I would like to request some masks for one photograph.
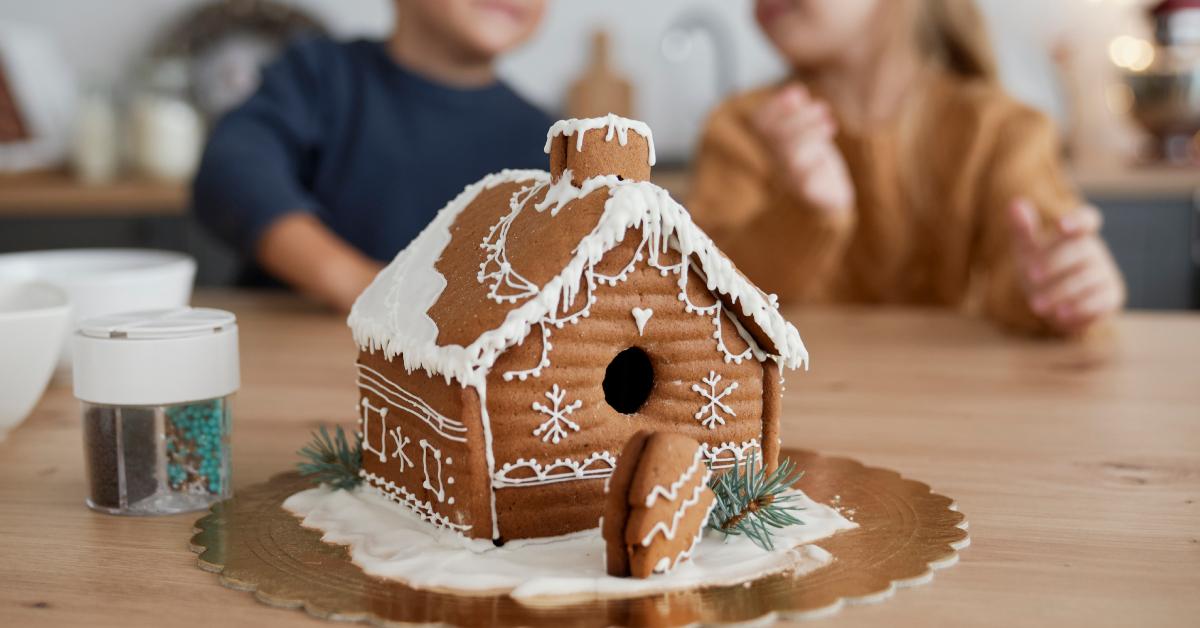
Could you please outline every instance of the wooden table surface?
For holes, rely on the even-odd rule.
[[[822,625],[1195,626],[1200,614],[1200,316],[1128,314],[1108,333],[1081,345],[1005,338],[982,322],[935,310],[835,310],[796,311],[792,317],[813,355],[811,372],[790,376],[784,406],[784,442],[897,470],[957,499],[970,524],[972,543],[956,566],[880,605],[848,608]],[[301,612],[268,608],[196,568],[188,543],[196,514],[157,518],[122,518],[93,513],[83,506],[85,487],[78,408],[68,388],[53,386],[30,419],[0,444],[0,626],[319,625]],[[234,477],[238,488],[259,482],[296,463],[295,451],[319,422],[350,421],[355,398],[352,341],[340,318],[317,310],[291,297],[202,292],[199,302],[235,311],[241,321],[243,385],[235,404]]]

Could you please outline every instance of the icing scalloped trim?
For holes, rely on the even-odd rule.
[[[710,469],[722,469],[731,467],[761,453],[761,447],[758,439],[751,439],[741,443],[733,442],[725,442],[715,446],[703,442],[701,446],[706,462]]]
[[[496,488],[541,485],[567,481],[591,479],[605,479],[611,475],[616,465],[616,458],[607,451],[599,451],[591,454],[581,461],[564,458],[557,459],[553,462],[543,465],[535,459],[520,458],[513,462],[503,464],[493,477],[493,484]],[[512,477],[513,473],[524,469],[533,474],[527,477]]]

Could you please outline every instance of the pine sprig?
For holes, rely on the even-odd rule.
[[[362,464],[362,445],[360,437],[355,436],[352,444],[341,426],[337,426],[335,436],[331,437],[326,427],[321,425],[319,432],[314,431],[312,441],[297,452],[305,460],[297,465],[300,474],[310,478],[316,483],[327,484],[336,489],[351,489],[357,486],[361,481],[359,474]]]
[[[805,509],[790,503],[797,495],[786,493],[804,473],[795,471],[795,463],[785,458],[772,473],[767,473],[756,455],[743,462],[740,462],[724,474],[714,479],[709,485],[716,495],[715,506],[708,520],[708,527],[728,535],[743,535],[765,550],[775,549],[772,539],[775,530],[788,526],[805,524],[792,513]]]

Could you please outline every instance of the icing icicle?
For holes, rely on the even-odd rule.
[[[615,138],[623,146],[627,145],[629,131],[631,130],[645,138],[649,147],[648,165],[653,166],[656,162],[656,157],[652,133],[648,125],[643,122],[625,118],[609,113],[606,117],[560,120],[553,125],[548,132],[544,152],[549,155],[553,139],[558,136],[576,136],[576,151],[582,151],[584,137],[587,131],[597,129],[606,128],[605,142],[610,142]]]
[[[475,184],[448,206],[422,234],[383,271],[357,301],[348,319],[356,340],[363,350],[382,350],[388,359],[400,354],[408,371],[419,368],[457,380],[463,385],[482,386],[489,370],[501,353],[525,338],[531,328],[543,322],[556,329],[588,315],[595,287],[602,282],[611,285],[626,280],[633,263],[616,276],[606,276],[594,270],[605,254],[622,242],[628,229],[638,228],[644,237],[640,253],[648,264],[665,274],[676,273],[680,276],[681,298],[692,313],[713,317],[715,327],[723,325],[724,300],[732,303],[772,341],[781,366],[795,368],[807,364],[807,353],[797,331],[779,314],[777,301],[751,284],[692,221],[686,211],[662,189],[649,182],[610,181],[608,176],[591,179],[575,190],[608,188],[609,196],[596,226],[574,247],[574,256],[559,273],[540,287],[533,286],[510,267],[504,268],[502,223],[512,221],[533,199],[528,186],[549,185],[549,174],[537,171],[506,171]],[[509,206],[512,210],[489,236],[489,267],[480,271],[481,281],[492,283],[494,300],[513,304],[500,325],[484,332],[468,345],[437,345],[437,327],[426,313],[443,291],[447,281],[433,267],[449,240],[449,227],[459,212],[484,189],[507,182],[524,181],[526,186]],[[727,296],[710,306],[699,306],[687,301],[686,286],[689,268],[700,275],[708,292]],[[768,358],[739,326],[738,333],[749,340],[750,350],[734,356],[725,347],[720,328],[713,333],[727,361],[736,362],[751,357]],[[678,252],[684,261],[673,265],[662,265],[658,256],[669,248]],[[577,194],[562,187],[563,198]],[[527,375],[537,376],[541,367],[536,366]],[[558,203],[544,206],[553,214]]]

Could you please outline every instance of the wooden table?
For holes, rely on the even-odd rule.
[[[881,605],[846,609],[822,625],[982,625],[1005,626],[1196,625],[1200,612],[1200,316],[1127,314],[1110,334],[1077,345],[1007,338],[981,322],[934,310],[809,310],[792,316],[813,354],[812,371],[790,377],[785,402],[785,444],[853,457],[924,481],[957,500],[971,523],[972,542],[958,566],[938,574],[932,584],[901,592]],[[86,510],[78,409],[68,389],[52,388],[31,418],[0,445],[0,626],[320,625],[300,612],[267,608],[244,593],[223,589],[213,575],[198,570],[187,543],[196,514],[147,519],[106,516]],[[354,399],[353,344],[341,319],[288,297],[203,292],[200,302],[236,311],[242,330],[243,388],[236,401],[234,468],[236,486],[247,487],[293,465],[310,429],[322,422],[351,420]]]

